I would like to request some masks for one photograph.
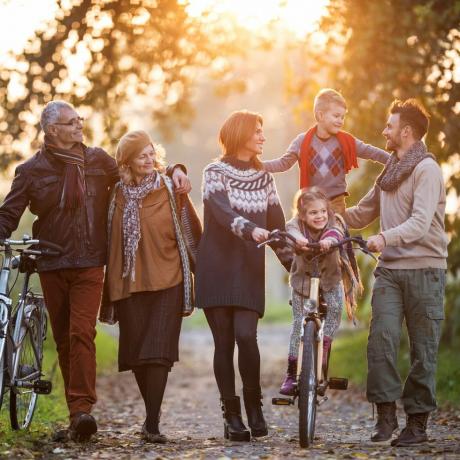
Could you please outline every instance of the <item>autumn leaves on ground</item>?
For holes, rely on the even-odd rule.
[[[171,373],[164,401],[161,428],[170,440],[166,445],[150,445],[141,440],[140,431],[144,415],[144,408],[131,373],[106,372],[98,380],[99,401],[94,412],[99,424],[99,431],[93,443],[82,445],[71,443],[50,443],[47,433],[37,437],[28,445],[15,443],[5,450],[5,444],[0,452],[0,458],[124,458],[129,459],[168,458],[254,458],[272,459],[283,458],[380,458],[384,457],[453,458],[460,456],[460,410],[440,410],[433,416],[429,431],[430,443],[410,449],[391,448],[388,443],[375,445],[368,440],[373,425],[372,408],[365,400],[363,391],[353,386],[345,392],[328,392],[329,399],[319,406],[317,427],[314,447],[307,450],[298,448],[297,407],[272,407],[270,398],[275,397],[285,369],[286,342],[289,330],[289,325],[261,325],[259,332],[262,360],[262,380],[264,391],[264,409],[270,429],[268,437],[245,443],[228,442],[223,439],[223,424],[219,406],[218,395],[212,372],[212,339],[208,328],[185,329],[181,337],[181,360]],[[399,409],[399,426],[404,426],[403,411]],[[351,361],[350,366],[360,365]]]

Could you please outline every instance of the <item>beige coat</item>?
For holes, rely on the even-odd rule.
[[[357,205],[346,210],[345,219],[350,228],[362,228],[367,226],[375,219],[380,216],[381,233],[385,239],[386,245],[379,258],[378,266],[394,269],[447,268],[447,246],[448,242],[444,224],[446,200],[445,188],[441,168],[432,158],[426,158],[416,166],[409,177],[401,183],[395,191],[385,192],[376,185],[363,197]]]

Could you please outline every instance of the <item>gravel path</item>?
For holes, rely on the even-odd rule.
[[[440,458],[447,459],[460,458],[460,412],[439,411],[431,421],[429,430],[430,442],[412,449],[395,449],[388,444],[378,445],[369,442],[369,435],[374,424],[371,407],[365,400],[361,391],[352,388],[344,392],[328,392],[329,400],[320,406],[318,413],[315,446],[307,450],[298,448],[297,418],[298,414],[296,407],[278,407],[270,405],[271,397],[276,395],[285,367],[286,343],[289,331],[287,326],[262,326],[259,330],[259,341],[262,358],[262,381],[265,397],[264,411],[270,428],[269,436],[246,443],[229,442],[223,439],[223,425],[218,396],[212,370],[212,336],[206,328],[184,331],[181,337],[181,361],[172,371],[165,396],[161,426],[162,431],[171,441],[163,446],[147,444],[140,439],[140,429],[144,419],[144,409],[132,373],[113,374],[101,377],[98,381],[99,401],[94,412],[99,424],[100,429],[94,442],[86,445],[68,444],[43,444],[43,458],[115,459],[171,459],[175,458],[216,459],[347,458]],[[399,410],[400,425],[404,426],[403,411]]]

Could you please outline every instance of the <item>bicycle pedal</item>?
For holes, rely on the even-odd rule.
[[[340,378],[332,377],[330,378],[329,379],[329,388],[335,390],[346,390],[348,387],[348,379],[344,378]]]
[[[41,380],[37,380],[36,382],[35,380],[33,387],[33,391],[37,394],[50,394],[52,390],[52,383],[51,381]]]
[[[294,400],[291,398],[281,398],[275,397],[277,398],[272,398],[272,405],[286,406],[295,404],[294,403]]]

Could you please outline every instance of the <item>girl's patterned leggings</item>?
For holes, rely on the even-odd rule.
[[[338,329],[340,324],[344,302],[344,293],[342,283],[340,283],[331,290],[327,292],[323,292],[324,299],[328,306],[327,314],[324,326],[324,335],[332,338]],[[296,291],[292,290],[291,300],[293,313],[293,321],[289,347],[289,357],[297,357],[298,353],[303,317],[302,312],[303,302],[306,297],[300,296]]]

